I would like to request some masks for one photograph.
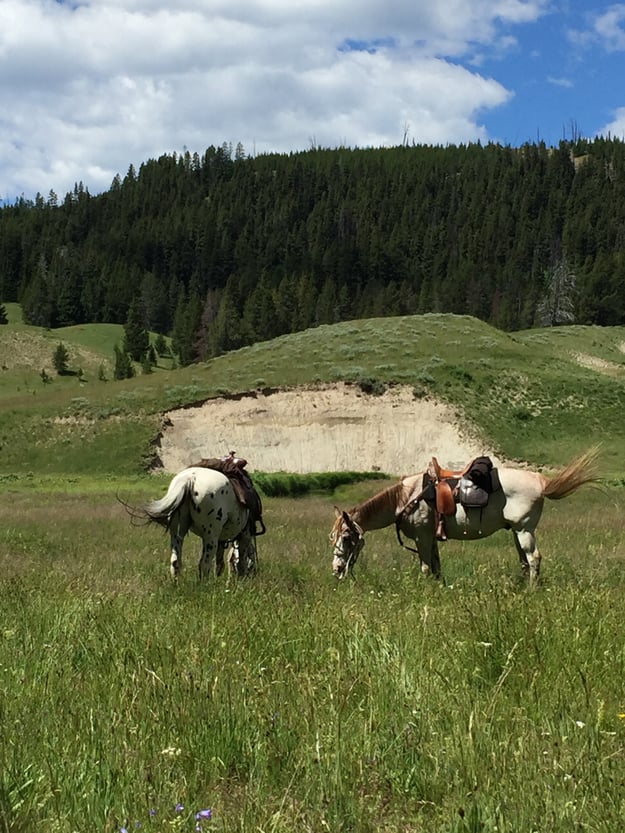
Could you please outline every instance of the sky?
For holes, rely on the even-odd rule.
[[[176,152],[203,153],[210,145],[241,144],[246,155],[295,152],[317,147],[391,147],[406,143],[443,145],[491,141],[513,146],[541,141],[555,146],[563,139],[605,137],[625,138],[625,4],[587,0],[204,0],[0,0],[0,200],[11,203],[21,196],[29,200],[55,192],[61,198],[79,182],[93,195],[109,189],[115,175],[125,176],[130,166]]]

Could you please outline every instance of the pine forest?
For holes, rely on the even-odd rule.
[[[165,155],[115,177],[108,191],[93,197],[81,182],[62,200],[54,192],[31,201],[22,198],[0,209],[0,302],[20,302],[26,322],[50,328],[84,323],[105,322],[129,324],[170,337],[181,364],[203,360],[252,343],[323,324],[355,319],[435,312],[467,313],[506,331],[566,323],[625,325],[625,142],[609,139],[562,141],[556,149],[535,143],[516,148],[501,145],[413,146],[379,149],[312,149],[300,153],[248,156],[241,145],[210,146],[202,156],[188,152]]]

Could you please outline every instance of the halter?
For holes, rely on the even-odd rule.
[[[342,575],[346,575],[350,572],[365,544],[364,531],[360,525],[351,519],[346,520],[345,515],[342,521],[330,534],[330,539],[334,546],[333,559],[340,559],[343,563]],[[348,555],[346,555],[346,543],[348,546]]]

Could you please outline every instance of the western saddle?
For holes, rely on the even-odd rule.
[[[436,538],[442,541],[447,540],[445,525],[445,515],[455,515],[456,509],[455,493],[450,480],[457,481],[468,473],[474,462],[473,458],[462,470],[452,470],[443,468],[439,463],[437,458],[433,456],[427,468],[426,475],[430,483],[435,487]]]

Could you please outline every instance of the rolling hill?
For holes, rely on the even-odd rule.
[[[444,406],[456,431],[503,458],[547,466],[556,465],[593,443],[602,442],[604,463],[611,477],[622,476],[625,453],[625,433],[622,416],[625,405],[625,327],[572,326],[505,333],[469,316],[431,314],[344,322],[322,326],[253,345],[197,365],[174,370],[159,366],[153,373],[118,382],[100,380],[99,367],[110,368],[114,343],[120,342],[124,330],[116,325],[87,325],[51,331],[22,324],[17,305],[8,304],[9,324],[0,328],[0,446],[0,474],[9,476],[27,472],[116,475],[140,474],[148,468],[158,450],[155,445],[168,412],[217,399],[250,403],[241,394],[346,385],[358,392],[362,417],[380,422],[375,410],[385,392],[409,390],[414,406],[414,434],[435,431],[437,426],[419,424],[424,404]],[[51,367],[51,355],[60,340],[69,349],[71,367],[81,366],[82,376],[57,377],[49,368],[50,382],[42,382],[41,366]]]

